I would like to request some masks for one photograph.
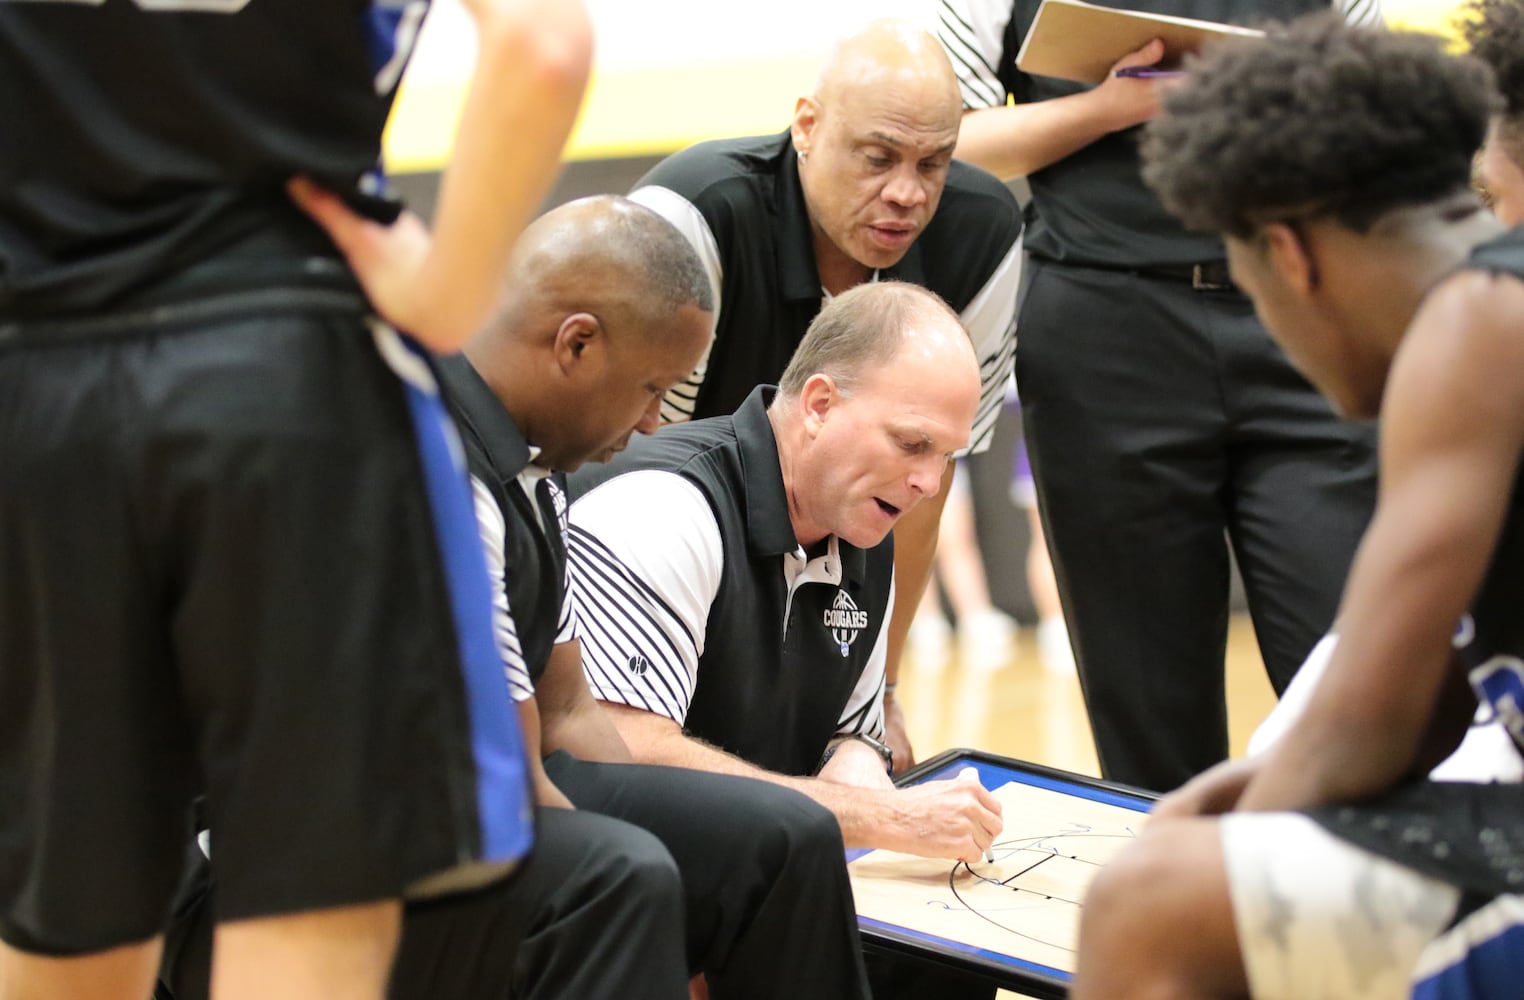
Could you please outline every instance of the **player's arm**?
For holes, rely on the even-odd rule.
[[[520,714],[520,722],[523,735],[525,752],[535,805],[572,809],[576,808],[550,778],[543,768],[543,757],[541,741],[541,724],[535,698],[529,698],[516,703]]]
[[[902,707],[895,696],[893,685],[897,685],[901,658],[911,624],[922,597],[930,581],[937,543],[940,520],[954,476],[954,465],[950,461],[943,473],[940,488],[935,496],[924,498],[902,517],[894,529],[894,568],[896,587],[888,628],[887,683],[883,698],[885,741],[893,750],[896,772],[914,765],[914,754],[909,739]]]
[[[1376,514],[1354,562],[1340,615],[1341,640],[1304,713],[1272,750],[1242,796],[1241,809],[1288,809],[1359,798],[1382,791],[1416,770],[1442,748],[1429,738],[1443,726],[1458,734],[1475,703],[1455,696],[1451,638],[1485,575],[1510,499],[1524,441],[1524,338],[1519,338],[1515,318],[1524,314],[1524,282],[1466,271],[1439,285],[1418,313],[1392,367],[1383,403],[1380,494]]]
[[[1025,176],[1057,162],[1106,135],[1147,121],[1158,112],[1168,81],[1114,76],[1115,69],[1155,64],[1163,55],[1163,44],[1156,39],[1115,63],[1113,74],[1094,88],[1067,96],[1026,104],[1003,105],[967,110],[962,119],[955,156],[978,166],[1003,179]]]
[[[887,848],[914,855],[976,861],[1001,831],[1000,804],[973,776],[921,784],[904,789],[855,787],[814,778],[793,777],[766,770],[683,733],[679,724],[668,717],[630,706],[603,702],[604,707],[639,762],[685,767],[765,781],[798,790],[830,810],[838,820],[846,846]],[[837,753],[863,752],[872,756],[873,765],[883,774],[882,764],[870,748],[852,740]]]
[[[476,23],[478,40],[476,68],[456,132],[454,151],[441,183],[432,239],[417,218],[408,214],[388,228],[351,213],[336,197],[300,180],[293,184],[292,196],[324,226],[350,264],[380,316],[438,352],[456,351],[485,321],[495,303],[499,279],[516,238],[541,205],[559,169],[561,153],[579,108],[591,64],[592,28],[581,0],[464,0]]]
[[[1012,10],[1009,0],[941,0],[938,36],[955,70],[966,107],[955,155],[1004,179],[1026,175],[1054,163],[1107,134],[1147,120],[1157,112],[1159,96],[1157,81],[1111,77],[1095,88],[1069,96],[1036,103],[1009,105],[1002,70],[1014,60],[1014,53],[1006,50],[1005,41]],[[1118,61],[1115,67],[1152,65],[1163,55],[1163,45],[1155,41]]]
[[[633,761],[630,751],[609,718],[592,696],[584,676],[580,641],[574,638],[555,645],[537,686],[535,696],[539,706],[545,753],[563,749],[582,760],[618,763]]]

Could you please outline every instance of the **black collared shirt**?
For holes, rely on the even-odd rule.
[[[571,561],[579,607],[584,669],[595,697],[663,714],[695,736],[767,769],[797,775],[811,774],[833,734],[858,731],[881,737],[886,628],[893,592],[892,538],[867,551],[832,537],[813,559],[800,547],[793,532],[774,435],[765,410],[774,390],[759,386],[733,415],[694,421],[637,439],[610,463],[581,470],[571,478]]]
[[[686,235],[710,272],[719,303],[713,348],[690,380],[669,392],[662,413],[669,421],[733,413],[756,385],[776,382],[825,299],[814,256],[813,235],[790,135],[777,135],[704,142],[665,159],[639,182],[631,197],[664,215]],[[1007,188],[983,170],[954,161],[936,215],[897,265],[881,272],[879,277],[915,283],[936,292],[960,315],[973,340],[981,367],[982,393],[970,451],[987,448],[1014,362],[1015,302],[1019,279],[1021,220],[1018,204]]]

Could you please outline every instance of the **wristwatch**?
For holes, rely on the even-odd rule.
[[[844,742],[848,740],[857,740],[867,745],[875,751],[883,762],[886,772],[892,774],[893,770],[893,753],[892,748],[880,741],[864,733],[853,733],[842,739],[838,739],[830,743],[822,756],[816,769],[817,774],[823,769]]]

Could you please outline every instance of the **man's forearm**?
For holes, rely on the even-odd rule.
[[[888,846],[887,838],[903,843],[903,837],[894,836],[895,812],[891,805],[892,793],[852,787],[812,778],[790,776],[764,769],[709,744],[676,731],[659,737],[631,740],[631,748],[639,762],[695,769],[764,781],[800,791],[836,815],[847,848]]]
[[[985,108],[963,114],[955,156],[984,169],[1002,179],[1024,177],[1069,156],[1107,134],[1132,124],[1128,113],[1105,100],[1097,89],[1042,102]]]
[[[768,771],[673,729],[660,735],[625,736],[639,762],[698,769],[768,782],[798,791],[830,811],[838,821],[846,848],[883,848],[926,857],[974,860],[988,847],[1001,828],[998,803],[974,780],[935,781],[907,788],[861,788],[815,778],[790,776]],[[874,753],[870,748],[848,744],[841,752]]]
[[[602,709],[590,699],[586,704],[573,706],[564,713],[544,714],[542,724],[544,751],[547,755],[557,750],[564,750],[581,760],[606,763],[629,763],[635,761],[629,749]]]

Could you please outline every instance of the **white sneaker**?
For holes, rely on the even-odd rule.
[[[1077,671],[1065,622],[1060,616],[1041,620],[1037,627],[1037,643],[1041,659],[1046,670],[1053,674],[1072,675]]]
[[[984,673],[997,671],[1010,664],[1015,659],[1017,624],[1009,616],[995,609],[989,609],[959,621],[957,626],[959,659],[964,669]]]

